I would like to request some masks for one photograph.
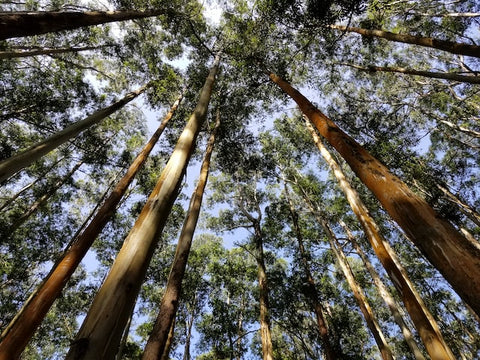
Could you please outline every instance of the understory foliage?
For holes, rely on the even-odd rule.
[[[151,154],[117,206],[114,214],[58,297],[20,358],[25,360],[64,358],[97,292],[163,170],[184,127],[195,108],[215,54],[222,57],[207,116],[169,216],[148,269],[116,359],[139,359],[151,333],[165,290],[179,236],[209,136],[219,115],[221,120],[203,204],[183,280],[168,359],[265,359],[260,330],[261,286],[258,275],[261,256],[268,281],[268,313],[274,359],[321,359],[326,351],[314,309],[307,265],[328,330],[328,342],[339,359],[380,359],[380,353],[331,246],[330,228],[346,258],[359,287],[363,290],[395,359],[416,359],[350,237],[354,238],[393,296],[423,355],[429,355],[391,280],[386,274],[336,179],[314,143],[299,109],[268,77],[271,72],[283,77],[402,181],[477,247],[480,234],[480,85],[446,79],[371,70],[374,65],[480,77],[480,58],[334,29],[333,24],[433,38],[479,46],[480,6],[476,1],[311,0],[151,1],[82,1],[75,4],[61,0],[2,1],[0,15],[16,11],[165,10],[162,15],[38,35],[0,40],[0,161],[8,159],[148,83],[146,91],[135,100],[0,183],[0,331],[4,331],[77,234],[84,229],[181,93],[184,99]],[[480,359],[480,319],[406,235],[331,145],[326,144],[393,250],[438,325],[446,344],[457,359]],[[45,53],[21,57],[17,54],[45,49]],[[259,230],[263,249],[259,254]]]

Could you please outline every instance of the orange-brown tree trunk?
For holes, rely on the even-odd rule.
[[[101,288],[96,295],[84,321],[66,357],[67,360],[92,359],[112,359],[118,347],[124,327],[132,310],[150,261],[177,195],[196,142],[197,137],[206,118],[207,111],[220,59],[217,55],[202,90],[196,107],[180,137],[157,183],[125,241]]]
[[[306,117],[305,123],[315,143],[325,160],[332,170],[354,213],[358,219],[373,249],[393,283],[396,289],[403,301],[419,333],[432,360],[443,360],[447,359],[454,360],[454,357],[444,340],[439,328],[436,322],[408,277],[407,274],[396,257],[393,251],[381,234],[379,228],[365,206],[356,190],[349,183],[340,167],[323,144],[317,133]]]
[[[166,289],[161,302],[159,313],[157,317],[152,331],[146,344],[142,360],[158,360],[165,351],[169,332],[171,328],[178,308],[180,297],[183,279],[185,272],[196,226],[198,221],[204,192],[208,178],[211,157],[213,150],[216,135],[220,122],[220,113],[217,109],[216,122],[215,127],[209,139],[202,164],[198,182],[191,199],[188,211],[177,245],[175,254],[168,279]]]
[[[30,165],[37,160],[54,149],[93,125],[97,124],[107,117],[123,107],[137,97],[146,90],[149,85],[149,83],[141,88],[126,95],[120,100],[105,108],[98,110],[84,119],[68,126],[64,129],[42,141],[15,155],[0,162],[0,184],[20,170]]]
[[[4,12],[0,14],[0,40],[17,37],[22,37],[36,35],[64,30],[70,30],[93,25],[143,18],[161,15],[168,13],[164,8],[159,10],[141,11],[130,10],[118,11],[99,11],[77,12],[66,11],[64,12]]]
[[[403,317],[403,313],[400,306],[390,293],[387,287],[384,283],[364,252],[349,229],[343,221],[340,221],[340,224],[344,229],[348,237],[349,241],[353,246],[358,255],[360,256],[367,270],[370,274],[374,282],[378,289],[379,293],[389,308],[395,321],[401,330],[406,342],[415,358],[418,360],[426,360],[422,352],[418,346],[408,326]]]
[[[60,294],[65,285],[85,255],[92,244],[114,213],[117,206],[136,175],[141,168],[180,103],[182,96],[180,96],[172,107],[148,142],[132,163],[125,174],[119,181],[112,192],[104,202],[86,228],[72,240],[71,245],[65,251],[63,255],[56,263],[42,283],[26,302],[20,311],[4,331],[0,339],[0,360],[17,359],[23,351],[55,300]]]
[[[452,73],[438,72],[424,71],[400,67],[387,67],[368,65],[370,66],[362,66],[353,64],[341,63],[340,65],[350,66],[351,67],[363,71],[372,73],[377,72],[385,72],[400,73],[410,75],[414,75],[431,78],[441,79],[462,82],[474,84],[480,84],[480,76],[471,76],[463,75]]]
[[[271,72],[270,78],[297,103],[301,110],[315,126],[319,132],[340,154],[346,161],[362,182],[370,189],[393,219],[397,222],[407,235],[426,257],[442,274],[464,301],[472,307],[476,313],[480,313],[480,283],[480,246],[469,241],[456,230],[449,222],[439,217],[426,201],[415,194],[398,178],[389,172],[387,168],[344,132],[300,93],[288,83]]]
[[[471,56],[476,57],[480,57],[480,46],[437,39],[428,37],[414,36],[407,34],[399,34],[381,30],[367,29],[353,27],[349,27],[337,25],[331,25],[331,28],[337,29],[342,31],[353,32],[360,34],[365,37],[377,37],[392,41],[416,45],[433,48],[448,52],[455,54]]]
[[[333,360],[342,357],[341,354],[337,354],[330,341],[330,337],[326,320],[324,315],[325,311],[319,300],[319,296],[315,282],[311,272],[309,263],[307,258],[307,254],[304,246],[303,237],[300,226],[298,222],[298,214],[295,209],[294,205],[289,193],[287,185],[284,178],[284,185],[285,193],[288,203],[293,226],[295,232],[301,259],[303,269],[306,279],[307,288],[305,290],[305,294],[308,300],[310,301],[316,316],[318,328],[326,360]]]
[[[382,358],[385,360],[393,360],[394,358],[390,348],[380,327],[376,318],[362,289],[355,279],[354,275],[349,265],[346,257],[338,243],[336,237],[327,222],[315,212],[315,215],[324,229],[330,244],[332,250],[346,279],[348,284],[351,289],[364,317],[368,327],[373,335],[381,354]]]

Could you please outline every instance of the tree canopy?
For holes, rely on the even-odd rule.
[[[0,11],[0,359],[265,359],[475,359],[480,357],[480,103],[480,5],[473,0],[420,2],[408,0],[246,0],[204,1],[84,0],[75,4],[60,0],[3,1]]]

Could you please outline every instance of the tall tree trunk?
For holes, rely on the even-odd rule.
[[[366,29],[353,27],[349,27],[337,25],[331,25],[331,28],[349,32],[354,32],[360,34],[365,37],[377,37],[392,41],[416,45],[433,48],[456,54],[476,57],[480,57],[480,46],[437,39],[428,37],[414,36],[407,34],[398,34],[382,30]]]
[[[0,162],[0,184],[20,170],[30,165],[60,145],[66,142],[86,129],[98,123],[130,102],[146,90],[149,85],[149,83],[141,88],[126,95],[120,100],[105,108],[97,111],[84,119],[73,124],[67,127],[61,131],[17,154]]]
[[[51,185],[49,189],[41,196],[27,209],[23,212],[21,216],[16,219],[12,225],[8,229],[7,237],[11,235],[19,228],[42,206],[55,194],[60,187],[70,180],[74,173],[84,164],[83,160],[76,163],[68,173]]]
[[[126,344],[128,340],[128,337],[130,330],[133,314],[132,312],[129,317],[121,340],[120,345],[115,357],[115,360],[122,360],[123,354],[124,349]]]
[[[268,282],[264,258],[263,245],[263,235],[260,226],[260,222],[258,219],[254,223],[255,259],[256,257],[259,288],[260,325],[262,348],[262,360],[273,360],[273,348],[271,336],[269,310],[269,305]]]
[[[46,48],[24,51],[12,50],[0,51],[0,59],[7,59],[29,57],[41,55],[50,55],[64,53],[78,52],[98,49],[104,46],[90,46],[88,47],[82,47],[74,48],[76,47],[64,48]]]
[[[69,11],[61,12],[6,12],[0,13],[0,40],[17,37],[22,37],[42,34],[64,30],[70,30],[93,25],[150,17],[171,13],[171,10],[157,9],[158,10],[140,11],[131,10],[117,11],[98,11],[76,12]]]
[[[344,222],[340,220],[340,224],[344,229],[350,242],[353,246],[357,253],[361,258],[367,270],[370,274],[382,298],[389,308],[395,321],[400,328],[406,342],[415,358],[418,360],[426,360],[422,352],[418,346],[408,326],[403,317],[402,311],[400,306],[393,297],[375,269],[364,252],[358,244],[350,230]]]
[[[408,236],[427,258],[442,274],[464,301],[480,314],[480,297],[475,294],[480,294],[480,246],[469,241],[464,237],[447,221],[439,217],[426,201],[415,194],[398,178],[389,172],[387,168],[350,137],[339,128],[300,93],[284,80],[272,73],[269,78],[274,82],[296,101],[302,111],[316,127],[320,133],[341,155],[364,184],[370,189],[393,219],[398,223]]]
[[[67,247],[63,255],[56,263],[42,283],[32,295],[2,334],[0,340],[0,360],[7,359],[17,359],[31,338],[52,305],[95,240],[110,219],[132,181],[145,162],[147,158],[178,106],[182,98],[183,94],[178,98],[153,135],[132,163],[125,174],[120,180],[99,209],[95,216],[84,230],[72,239],[71,246]],[[8,357],[3,358],[3,354]]]
[[[183,360],[189,360],[191,359],[190,352],[190,348],[192,333],[193,324],[195,316],[195,315],[192,310],[192,312],[191,316],[186,325],[187,325],[186,332],[186,336],[184,348]]]
[[[406,68],[398,67],[385,67],[369,65],[370,66],[362,66],[353,64],[343,63],[338,64],[343,65],[351,67],[359,70],[373,73],[374,72],[387,72],[400,73],[410,75],[416,75],[424,77],[440,79],[449,80],[468,83],[475,84],[480,84],[480,76],[469,76],[452,73],[438,72],[424,71]]]
[[[438,326],[436,322],[408,277],[406,272],[396,258],[393,251],[380,233],[380,230],[356,191],[349,183],[340,167],[328,151],[307,118],[305,117],[306,126],[325,160],[332,170],[354,213],[358,219],[372,247],[396,288],[402,299],[419,333],[432,360],[444,360],[449,359],[454,360],[454,356],[445,342]]]
[[[288,190],[285,178],[283,179],[284,183],[285,195],[287,199],[293,226],[295,232],[299,250],[300,251],[301,261],[306,280],[307,287],[304,292],[305,295],[310,302],[316,315],[317,324],[326,360],[333,360],[342,357],[341,354],[337,354],[330,342],[330,336],[324,314],[325,312],[322,305],[319,300],[319,296],[315,282],[311,272],[303,240],[303,236],[298,221],[298,214],[296,211]]]
[[[184,274],[186,268],[196,226],[198,221],[204,192],[208,178],[211,156],[213,151],[216,133],[220,125],[220,113],[217,108],[216,123],[208,142],[201,168],[199,179],[191,199],[188,211],[177,245],[175,254],[168,279],[166,289],[162,299],[159,312],[152,331],[146,344],[142,360],[157,360],[164,353],[169,331],[170,330],[178,308]]]
[[[178,193],[179,188],[195,145],[198,134],[205,120],[216,74],[219,64],[219,55],[217,55],[200,95],[198,103],[178,141],[157,183],[123,245],[102,286],[96,295],[78,334],[71,347],[66,359],[70,360],[87,359],[112,359],[118,346],[124,326],[133,307],[152,256],[159,238]]]
[[[385,337],[362,289],[356,281],[353,273],[349,265],[346,257],[338,243],[338,241],[330,227],[324,219],[317,214],[316,210],[311,208],[320,223],[324,229],[331,248],[348,283],[359,306],[367,324],[374,337],[383,359],[386,360],[394,360],[390,347],[386,341]]]

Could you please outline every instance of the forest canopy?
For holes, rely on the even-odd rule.
[[[480,5],[475,1],[352,0],[164,1],[124,0],[67,2],[63,0],[2,1],[0,11],[0,360],[21,359],[219,359],[384,359],[480,359],[480,157]]]

